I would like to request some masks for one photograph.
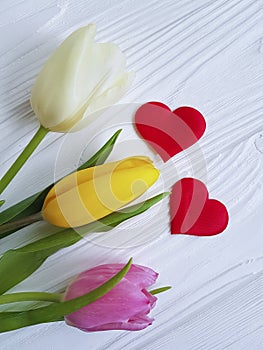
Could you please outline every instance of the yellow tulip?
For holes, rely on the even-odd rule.
[[[63,227],[78,227],[100,219],[124,206],[142,195],[159,177],[159,172],[153,165],[151,160],[146,157],[131,157],[115,162],[109,163],[79,171],[67,176],[61,180],[51,189],[46,198],[42,210],[42,215],[45,220],[56,226]]]
[[[49,130],[59,132],[68,132],[78,123],[82,120],[81,127],[85,126],[93,119],[97,116],[96,112],[115,103],[123,96],[130,86],[134,76],[134,72],[127,72],[125,68],[126,62],[125,57],[117,45],[110,43],[97,43],[93,41],[96,33],[96,27],[93,23],[75,31],[58,47],[45,64],[39,74],[33,87],[31,97],[31,105],[42,126]]]

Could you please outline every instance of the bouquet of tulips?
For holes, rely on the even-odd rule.
[[[90,233],[107,231],[132,217],[140,214],[163,199],[169,193],[162,193],[139,204],[133,205],[121,212],[123,207],[139,197],[159,178],[159,172],[148,157],[136,156],[109,163],[105,163],[121,131],[119,129],[93,156],[72,173],[41,191],[0,212],[0,238],[4,238],[21,228],[43,219],[58,228],[56,232],[19,248],[6,251],[0,259],[0,304],[29,301],[38,301],[38,307],[29,307],[22,311],[0,311],[0,333],[40,323],[62,321],[86,331],[94,331],[115,329],[132,330],[140,330],[151,324],[152,320],[148,315],[156,301],[155,294],[170,288],[166,287],[153,290],[146,290],[157,280],[157,273],[146,267],[133,264],[131,258],[127,264],[110,264],[98,266],[83,272],[70,283],[63,293],[31,292],[8,293],[8,291],[33,273],[52,255],[61,249],[71,246]],[[0,181],[0,193],[1,195],[48,132],[66,132],[78,130],[86,125],[105,108],[116,102],[127,90],[133,78],[133,73],[125,71],[125,57],[117,46],[111,43],[94,43],[95,25],[90,25],[74,32],[63,42],[44,65],[33,87],[31,98],[31,105],[40,122],[40,127],[24,150]],[[6,200],[1,200],[0,207],[4,204]]]

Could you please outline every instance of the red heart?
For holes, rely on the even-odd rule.
[[[226,207],[220,202],[216,200],[208,198],[208,192],[206,186],[199,180],[192,178],[183,178],[183,179],[175,183],[172,189],[172,193],[170,199],[171,229],[171,234],[184,234],[200,236],[208,236],[215,235],[223,231],[227,227],[228,221],[228,213]]]
[[[135,126],[140,134],[162,158],[165,161],[169,160],[173,156],[189,147],[198,141],[204,133],[206,126],[205,120],[200,112],[193,108],[184,106],[176,109],[172,112],[168,106],[158,102],[150,102],[140,106],[135,115]]]

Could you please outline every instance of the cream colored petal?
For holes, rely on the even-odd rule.
[[[84,105],[71,119],[69,118],[60,124],[53,128],[53,131],[62,132],[75,132],[80,130],[87,126],[94,120],[98,118],[101,114],[105,112],[107,107],[111,107],[115,103],[125,94],[131,85],[135,75],[133,72],[126,73],[120,78],[107,90],[103,91],[102,95],[93,95],[92,99],[87,101]]]
[[[57,49],[44,66],[40,73],[32,90],[31,101],[32,107],[44,127],[54,131],[67,131],[82,118],[87,109],[92,105],[91,110],[102,108],[117,101],[125,92],[130,84],[130,74],[125,71],[125,57],[116,44],[108,43],[94,43],[94,39],[96,28],[93,24],[76,31],[67,38]],[[98,99],[99,95],[104,98]]]

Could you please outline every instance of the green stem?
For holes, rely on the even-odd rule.
[[[35,222],[37,222],[43,220],[43,218],[41,212],[38,212],[38,213],[30,215],[30,216],[24,218],[11,222],[1,225],[0,226],[0,238],[5,237],[5,233],[10,231],[24,227]]]
[[[57,302],[61,302],[61,299],[62,295],[58,293],[37,292],[19,292],[21,293],[16,293],[1,295],[0,298],[0,305],[3,304],[7,304],[16,302],[31,301],[38,301]]]
[[[38,130],[19,156],[9,169],[5,174],[0,181],[0,194],[2,193],[16,175],[33,152],[49,131],[49,130],[45,128],[41,125]]]

